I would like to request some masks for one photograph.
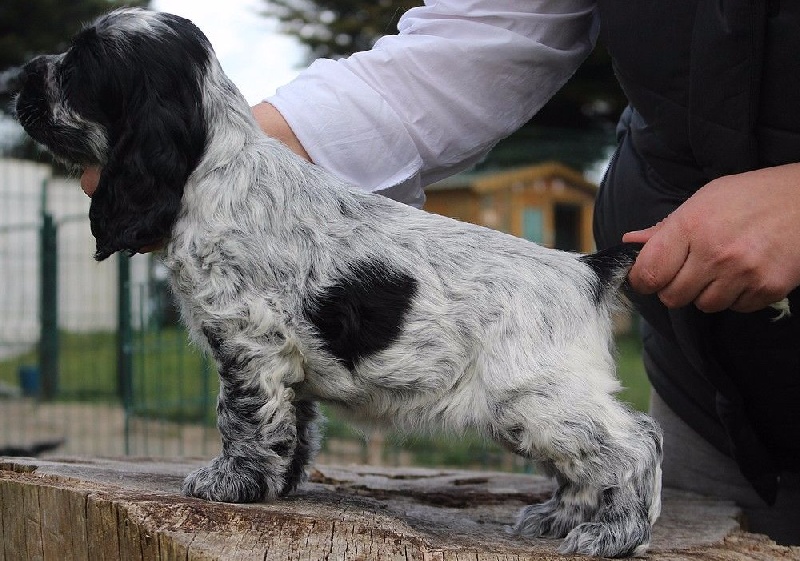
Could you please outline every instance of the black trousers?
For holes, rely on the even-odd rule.
[[[658,395],[682,421],[720,452],[735,459],[746,478],[767,503],[775,502],[782,473],[800,471],[800,369],[800,292],[796,290],[790,297],[794,316],[773,322],[776,312],[770,309],[750,314],[727,312],[704,314],[692,306],[674,310],[667,310],[655,296],[629,295],[645,321],[643,344],[645,364],[649,378]],[[660,146],[653,133],[635,112],[627,110],[618,129],[619,146],[602,184],[595,209],[595,234],[599,248],[618,244],[624,232],[650,226],[667,216],[708,181],[684,155],[679,156]]]
[[[800,474],[783,474],[774,507],[766,505],[743,476],[737,465],[730,456],[719,451],[698,434],[670,409],[655,391],[651,395],[650,413],[662,427],[664,438],[663,484],[665,488],[686,490],[707,496],[734,501],[742,510],[744,516],[743,525],[748,531],[767,535],[778,543],[784,545],[800,545]]]

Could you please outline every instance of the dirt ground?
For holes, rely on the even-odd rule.
[[[62,442],[58,446],[41,455],[108,457],[130,456],[158,458],[211,458],[220,451],[220,440],[216,427],[136,418],[126,419],[123,407],[111,404],[60,402],[42,402],[28,398],[0,399],[0,449],[11,447],[24,449],[41,443]],[[318,458],[318,462],[344,464],[362,463],[381,464],[383,440],[377,437],[371,446],[363,441],[328,439]],[[393,462],[405,465],[411,464],[411,459],[400,454]]]
[[[219,438],[215,428],[131,418],[127,422],[127,439],[125,414],[122,407],[110,404],[55,402],[39,402],[33,399],[18,398],[0,400],[0,421],[4,429],[0,432],[0,448],[11,446],[25,447],[44,442],[63,440],[62,444],[51,453],[81,456],[115,456],[128,455],[158,457],[173,457],[177,456],[196,457],[212,456],[219,450]]]

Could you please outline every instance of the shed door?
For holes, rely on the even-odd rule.
[[[523,237],[528,240],[540,244],[544,244],[544,222],[542,209],[532,207],[528,207],[523,210],[522,223]]]
[[[574,204],[557,203],[555,206],[555,242],[554,247],[557,249],[576,252],[581,250],[581,213],[582,209],[580,205]]]

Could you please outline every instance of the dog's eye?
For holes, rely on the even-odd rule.
[[[54,70],[57,82],[62,92],[66,94],[73,86],[75,81],[74,79],[77,71],[77,67],[68,53],[60,62],[55,65]]]
[[[67,55],[56,70],[56,79],[60,89],[63,103],[85,120],[103,125],[108,122],[109,116],[105,114],[104,107],[108,106],[112,96],[109,88],[105,86],[103,80],[108,78],[102,73],[93,73],[84,60]]]
[[[80,97],[80,93],[81,87],[74,68],[68,65],[63,65],[56,70],[56,80],[59,86],[63,99],[71,105]]]
[[[66,53],[63,58],[56,66],[57,78],[64,94],[70,94],[77,90],[85,88],[89,86],[91,81],[90,76],[94,73],[96,77],[101,76],[99,70],[95,71],[92,57],[87,57],[82,54],[79,49],[73,48]]]

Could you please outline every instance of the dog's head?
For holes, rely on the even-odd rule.
[[[91,228],[97,242],[96,259],[101,260],[121,250],[133,253],[144,247],[157,244],[168,238],[179,209],[185,182],[203,154],[207,135],[203,110],[202,77],[213,54],[208,40],[191,22],[177,16],[138,9],[122,9],[101,17],[75,37],[69,50],[62,54],[36,57],[26,65],[20,78],[21,88],[16,104],[17,117],[26,131],[59,159],[78,166],[101,165],[103,170],[90,207]]]

